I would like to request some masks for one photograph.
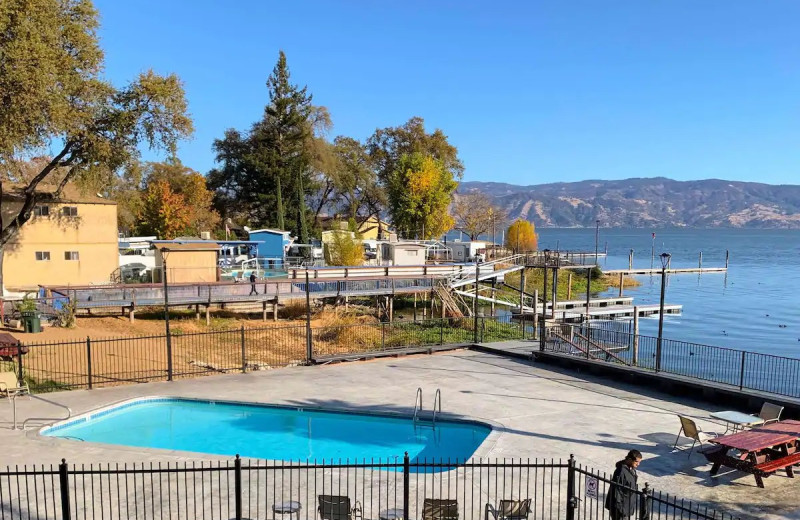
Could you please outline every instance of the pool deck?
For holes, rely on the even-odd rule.
[[[766,489],[758,489],[752,476],[736,472],[722,472],[714,478],[709,475],[710,466],[702,455],[671,450],[679,425],[676,414],[692,416],[705,431],[724,431],[724,426],[710,420],[709,413],[719,410],[699,401],[680,399],[645,388],[492,354],[463,350],[445,353],[320,366],[296,367],[244,374],[231,374],[185,380],[46,394],[42,397],[69,406],[75,415],[131,398],[147,396],[176,396],[353,410],[367,412],[384,411],[411,415],[417,386],[423,388],[425,408],[431,407],[435,390],[441,388],[443,411],[455,416],[486,421],[496,428],[475,455],[486,458],[567,458],[572,452],[581,464],[610,472],[629,449],[639,449],[645,456],[640,468],[640,484],[647,482],[657,489],[750,518],[800,518],[800,506],[796,500],[800,479],[787,479],[782,471],[765,480]],[[12,407],[7,399],[0,400],[0,465],[55,464],[63,458],[72,463],[208,460],[219,458],[196,454],[94,444],[38,435],[38,427],[24,432],[12,430]],[[60,417],[64,411],[36,399],[17,399],[18,422],[30,417]],[[40,426],[53,421],[35,421]]]

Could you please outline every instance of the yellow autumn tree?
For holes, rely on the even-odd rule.
[[[331,241],[325,245],[325,252],[326,263],[331,266],[359,266],[363,264],[364,260],[364,247],[362,241],[356,237],[354,233],[342,230],[337,230],[333,232]]]
[[[402,156],[387,185],[387,195],[394,226],[407,237],[419,237],[426,239],[442,235],[453,227],[454,221],[447,211],[453,193],[458,185],[452,174],[445,166],[443,162],[428,155],[414,153]]]
[[[509,227],[506,233],[505,243],[506,247],[513,250],[517,253],[535,251],[538,245],[538,238],[535,232],[535,228],[533,223],[529,221],[521,219],[516,219]]]

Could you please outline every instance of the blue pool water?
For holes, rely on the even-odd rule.
[[[44,435],[119,445],[198,452],[211,454],[282,460],[331,459],[395,459],[407,451],[412,459],[468,459],[492,430],[480,423],[437,420],[435,430],[426,422],[414,423],[411,418],[277,407],[253,404],[169,398],[135,400],[100,412],[79,417],[43,430]]]

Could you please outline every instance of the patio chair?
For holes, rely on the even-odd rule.
[[[20,383],[15,372],[0,372],[0,395],[5,395],[10,401],[13,396],[20,395],[29,394],[30,392],[28,384],[24,382]]]
[[[357,518],[362,518],[363,510],[360,502],[355,501],[355,505],[351,507],[351,501],[348,496],[326,495],[319,495],[318,500],[319,504],[318,511],[321,520],[353,520]]]
[[[682,433],[686,437],[692,439],[693,441],[689,451],[689,457],[690,457],[693,449],[698,442],[702,445],[708,439],[717,437],[718,434],[711,432],[703,432],[692,419],[683,416],[679,416],[681,427],[675,441],[673,448],[678,450],[677,445]]]
[[[489,503],[486,504],[485,513],[485,520],[489,520],[490,513],[495,520],[526,520],[531,512],[531,499],[519,500],[508,500],[502,499],[496,508]]]
[[[424,499],[422,517],[423,520],[458,520],[458,503],[456,500],[446,499],[429,499]]]
[[[773,404],[768,402],[764,402],[758,416],[753,417],[758,417],[764,420],[764,425],[768,424],[772,422],[778,422],[783,411],[784,407]]]

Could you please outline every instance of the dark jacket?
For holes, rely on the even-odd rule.
[[[637,509],[637,493],[638,489],[637,482],[637,474],[636,470],[627,466],[624,460],[617,462],[615,471],[612,478],[612,482],[606,496],[605,508],[609,510],[612,514],[612,518],[621,517],[625,518],[630,517],[636,513]]]
[[[253,273],[252,272],[249,278],[251,283],[253,284],[255,283],[257,279],[255,274]]]

